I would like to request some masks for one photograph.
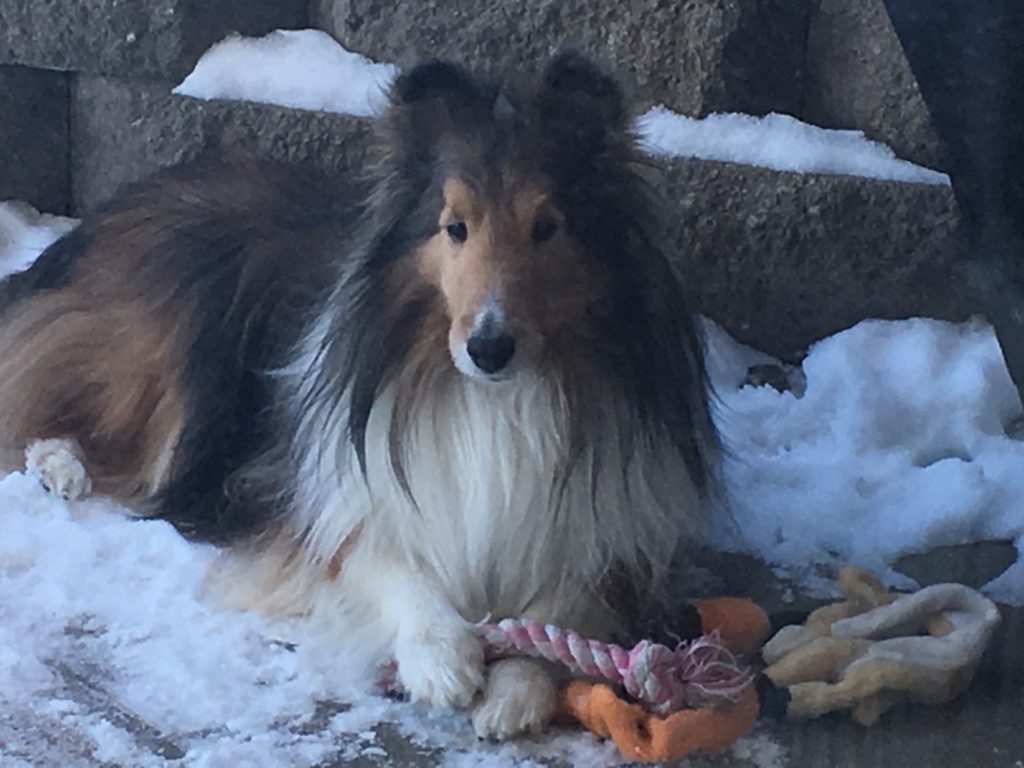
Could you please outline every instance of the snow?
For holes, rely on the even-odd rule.
[[[377,113],[386,101],[385,90],[397,73],[397,68],[392,65],[375,63],[360,55],[345,50],[323,31],[308,29],[304,30],[277,30],[261,38],[249,38],[233,34],[209,49],[182,83],[173,89],[173,93],[201,99],[231,99],[273,104],[301,109],[326,111],[365,117]]]
[[[100,764],[158,766],[175,759],[177,765],[202,767],[307,765],[365,757],[386,757],[398,738],[430,755],[444,751],[444,765],[525,766],[561,759],[579,767],[620,763],[613,746],[576,731],[555,731],[541,738],[503,745],[480,744],[466,717],[371,695],[349,681],[362,680],[341,656],[308,659],[303,646],[318,647],[312,629],[299,619],[280,620],[216,610],[203,599],[203,573],[218,554],[213,547],[186,543],[167,523],[129,519],[127,512],[99,499],[67,504],[46,494],[35,480],[17,472],[0,481],[0,716],[0,764],[83,766]],[[763,735],[736,747],[755,754],[765,751]],[[325,702],[341,702],[332,716],[317,717]],[[769,748],[764,768],[775,763]]]
[[[28,204],[18,201],[1,201],[0,206],[0,277],[10,273],[21,271],[31,265],[40,252],[52,242],[73,228],[77,222],[73,219],[47,214],[41,214]]]
[[[739,114],[713,114],[701,119],[680,115],[658,105],[640,117],[637,122],[638,133],[647,151],[660,156],[681,156],[759,166],[778,170],[805,173],[839,174],[925,184],[946,185],[950,183],[947,175],[897,158],[888,146],[867,139],[862,131],[824,129],[803,122],[791,116],[773,113],[762,117]]]
[[[722,516],[715,542],[722,548],[754,553],[809,585],[818,573],[833,574],[838,566],[849,561],[878,572],[892,585],[912,588],[914,584],[888,567],[899,556],[936,547],[992,539],[1014,539],[1019,553],[1024,552],[1024,443],[1007,436],[1005,426],[1021,414],[1021,404],[991,327],[979,321],[959,324],[923,319],[865,322],[813,345],[802,364],[801,396],[767,387],[741,386],[748,366],[772,361],[769,357],[739,344],[709,322],[712,351],[708,366],[720,401],[718,420],[732,453],[725,469],[732,514]],[[1024,604],[1024,557],[985,589],[990,596],[1009,603]]]
[[[259,39],[232,35],[210,48],[174,93],[202,99],[235,99],[366,117],[377,115],[387,102],[384,92],[399,70],[391,64],[377,63],[347,50],[320,30],[277,30]],[[759,118],[741,114],[714,114],[702,119],[687,118],[659,105],[637,119],[636,128],[645,148],[652,154],[717,160],[801,173],[841,174],[927,184],[950,184],[947,175],[898,159],[889,147],[867,139],[861,131],[822,129],[778,113]]]

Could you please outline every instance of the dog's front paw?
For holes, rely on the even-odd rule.
[[[422,701],[436,707],[467,707],[481,688],[484,680],[484,656],[481,642],[466,625],[453,622],[452,626],[430,626],[398,633],[395,650],[399,680],[413,701]]]
[[[505,740],[525,732],[537,732],[544,728],[554,714],[556,703],[556,690],[550,675],[539,663],[528,659],[505,659],[493,663],[489,669],[484,696],[473,712],[472,719],[477,735],[481,738]]]
[[[31,442],[26,451],[26,468],[28,473],[36,477],[47,491],[68,500],[76,500],[89,494],[92,486],[90,478],[81,460],[81,450],[75,441],[67,439],[47,439]]]

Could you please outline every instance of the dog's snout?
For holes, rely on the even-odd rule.
[[[510,335],[502,331],[493,331],[489,328],[485,328],[472,334],[467,341],[467,351],[474,364],[482,371],[488,374],[494,374],[505,368],[515,354],[516,344],[515,339]]]

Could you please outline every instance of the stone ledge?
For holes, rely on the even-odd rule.
[[[890,145],[898,156],[931,168],[942,169],[946,167],[944,152],[918,84],[882,0],[818,0],[811,16],[807,45],[806,99],[803,116],[812,123],[831,128],[854,128],[862,130],[871,138]]]
[[[663,189],[697,308],[720,323],[741,341],[788,360],[797,360],[809,344],[868,317],[896,318],[919,315],[963,320],[970,312],[961,290],[966,282],[956,278],[961,257],[957,208],[950,188],[843,176],[787,173],[756,167],[689,159],[671,159],[653,179]],[[80,77],[74,86],[73,127],[74,199],[80,211],[92,208],[120,187],[161,167],[192,159],[205,150],[224,152],[238,147],[258,155],[335,172],[356,168],[365,157],[370,137],[370,120],[241,102],[205,101],[169,95],[169,86],[141,87],[106,78]]]
[[[313,22],[329,32],[347,48],[380,60],[406,66],[423,57],[447,57],[471,66],[514,72],[530,71],[542,65],[555,50],[569,45],[614,65],[639,106],[661,103],[685,114],[702,115],[716,111],[737,111],[761,114],[774,110],[797,115],[802,105],[803,65],[810,0],[766,4],[753,0],[696,0],[625,5],[617,0],[516,0],[499,4],[488,0],[397,0],[387,4],[371,0],[313,0]]]
[[[89,211],[112,196],[120,188],[162,168],[194,159],[205,151],[229,151],[236,148],[280,161],[340,172],[356,166],[365,154],[370,127],[364,119],[243,102],[199,100],[170,94],[171,83],[140,85],[105,77],[79,76],[74,83],[72,102],[72,138],[73,198],[76,211]]]
[[[667,163],[662,189],[676,212],[675,233],[682,248],[686,272],[697,277],[692,289],[700,309],[725,327],[740,341],[787,360],[796,361],[809,344],[869,317],[895,319],[918,316],[961,321],[971,314],[961,267],[963,248],[960,238],[958,209],[950,187],[890,182],[850,176],[787,173],[762,168],[707,161],[675,159]]]
[[[70,180],[68,163],[69,131],[68,113],[69,79],[66,74],[33,69],[19,66],[0,66],[0,198],[25,200],[42,211],[61,214],[67,213],[70,203],[69,194]]]
[[[0,63],[13,63],[45,68],[150,78],[179,79],[187,74],[204,51],[232,31],[250,35],[261,35],[275,28],[304,26],[308,18],[307,0],[156,0],[145,2],[125,2],[121,0],[63,0],[56,2],[41,0],[0,0]]]

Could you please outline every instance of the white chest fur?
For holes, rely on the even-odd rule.
[[[673,451],[651,440],[635,440],[629,455],[623,453],[622,431],[632,426],[616,423],[614,402],[587,402],[583,422],[588,440],[565,480],[570,418],[568,402],[555,386],[525,375],[511,382],[490,385],[458,377],[420,397],[403,438],[405,467],[414,505],[395,477],[390,464],[388,435],[394,398],[387,390],[376,401],[367,430],[367,471],[365,479],[344,436],[345,409],[311,413],[302,431],[318,440],[309,447],[300,473],[297,514],[320,561],[330,558],[351,536],[354,543],[347,556],[363,562],[402,560],[434,582],[454,608],[467,619],[530,615],[547,621],[580,621],[578,613],[612,561],[662,563],[669,559],[678,542],[693,536],[699,520],[698,501],[686,469]]]

